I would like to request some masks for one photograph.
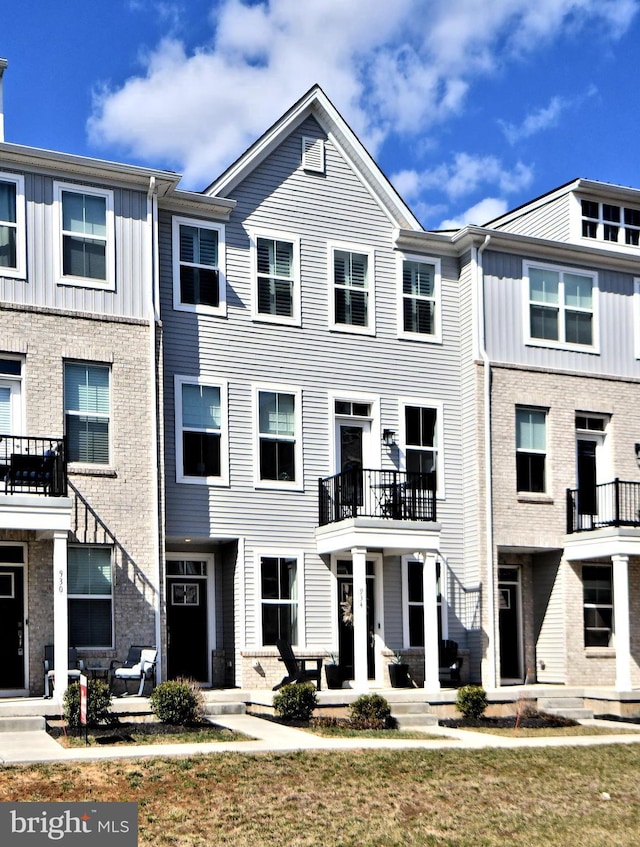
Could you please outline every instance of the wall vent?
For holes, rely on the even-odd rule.
[[[307,137],[302,137],[302,166],[305,171],[320,173],[325,173],[325,158],[324,143],[323,139]]]

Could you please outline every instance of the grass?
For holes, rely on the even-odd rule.
[[[249,736],[209,723],[194,727],[172,726],[155,721],[122,722],[110,727],[104,726],[89,729],[87,736],[89,745],[109,746],[158,744],[171,743],[201,743],[249,740]],[[59,724],[48,726],[48,732],[64,747],[86,747],[87,743],[84,730],[71,730]]]
[[[320,847],[330,844],[340,847],[497,847],[550,847],[579,844],[589,847],[640,847],[640,746],[634,745],[524,749],[362,751],[248,755],[222,754],[193,757],[4,767],[0,772],[0,801],[137,801],[139,805],[139,845],[161,847],[202,847],[206,845]]]
[[[466,730],[500,736],[505,736],[521,738],[557,736],[565,737],[582,736],[614,735],[640,731],[640,727],[635,730],[628,728],[612,728],[579,724],[575,726],[530,728],[524,727],[513,728],[501,727],[496,728],[475,726],[462,727]]]
[[[433,739],[442,740],[442,735],[430,735],[425,732],[418,731],[387,729],[367,729],[361,730],[352,728],[347,725],[321,726],[316,726],[312,725],[304,730],[314,734],[326,737],[341,738],[371,738],[389,740],[403,739],[406,740],[426,740]]]

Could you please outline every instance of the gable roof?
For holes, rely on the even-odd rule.
[[[316,84],[302,97],[269,129],[260,137],[217,179],[204,190],[202,194],[224,196],[230,193],[239,184],[281,144],[284,139],[310,116],[314,117],[331,141],[349,163],[394,225],[401,228],[422,231],[422,226],[379,167],[320,87]]]

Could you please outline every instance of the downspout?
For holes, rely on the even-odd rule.
[[[158,205],[156,178],[151,176],[147,196],[147,219],[150,243],[145,253],[146,268],[145,279],[151,282],[150,298],[148,304],[149,336],[149,366],[151,441],[150,445],[152,520],[152,555],[155,560],[155,566],[152,570],[151,580],[154,590],[155,641],[157,653],[156,677],[158,681],[163,679],[162,625],[161,616],[161,586],[163,569],[161,565],[160,532],[163,525],[160,514],[160,501],[159,488],[161,477],[159,470],[161,459],[161,445],[159,439],[158,419],[160,414],[157,385],[161,369],[156,367],[156,328],[160,318],[159,295]]]
[[[5,139],[4,134],[4,116],[3,93],[3,82],[2,80],[4,72],[8,66],[8,61],[4,58],[0,58],[0,142],[4,142]]]
[[[478,311],[477,315],[479,351],[484,367],[484,385],[483,389],[484,409],[485,494],[486,555],[487,567],[487,609],[488,631],[487,660],[487,687],[497,687],[496,658],[495,583],[493,561],[493,509],[492,486],[492,449],[491,426],[491,369],[490,360],[486,350],[485,319],[485,297],[483,263],[483,254],[491,240],[491,235],[487,234],[482,245],[477,250],[476,265],[478,300]]]

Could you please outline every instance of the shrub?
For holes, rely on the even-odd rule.
[[[95,727],[102,723],[114,723],[114,716],[110,713],[111,701],[111,696],[108,685],[104,681],[91,679],[87,684],[87,726]],[[64,716],[70,728],[75,729],[82,727],[80,719],[80,686],[78,681],[68,686],[63,699]]]
[[[190,725],[198,722],[202,712],[202,699],[200,689],[194,681],[186,679],[176,679],[160,683],[152,692],[150,696],[150,702],[152,710],[161,722],[176,725]]]
[[[288,684],[282,687],[273,699],[273,705],[276,712],[283,720],[308,722],[317,704],[316,688],[308,682],[301,684]]]
[[[349,719],[352,727],[358,729],[381,729],[390,728],[393,724],[389,705],[385,698],[377,694],[362,695],[355,700],[350,707],[349,712]]]
[[[481,686],[471,685],[467,685],[458,690],[456,702],[457,709],[462,713],[464,717],[471,719],[480,719],[484,714],[488,706],[488,702],[486,692]]]

